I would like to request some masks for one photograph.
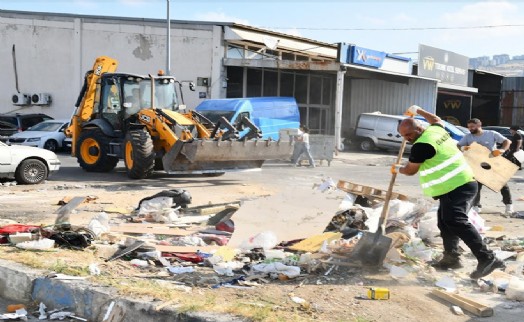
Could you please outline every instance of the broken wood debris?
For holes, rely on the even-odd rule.
[[[493,308],[482,304],[466,297],[461,295],[448,292],[439,289],[435,289],[430,293],[439,298],[447,301],[453,304],[458,306],[462,309],[474,314],[480,317],[489,317],[493,316],[494,312]]]
[[[350,182],[341,180],[339,180],[337,184],[337,188],[345,192],[370,198],[376,199],[385,200],[387,189],[380,189]],[[404,200],[404,201],[409,200],[409,197],[392,191],[391,199],[395,199]]]

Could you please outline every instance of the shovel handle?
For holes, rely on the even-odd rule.
[[[380,230],[382,235],[385,231],[385,222],[387,221],[387,217],[389,210],[389,203],[391,199],[393,187],[397,176],[397,173],[393,173],[390,182],[386,195],[384,204],[381,215],[379,219],[379,221],[377,231]],[[405,138],[404,138],[401,144],[401,146],[396,161],[397,165],[402,159],[403,154],[407,142]]]

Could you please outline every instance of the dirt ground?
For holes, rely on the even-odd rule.
[[[423,265],[417,265],[407,278],[393,279],[387,269],[376,272],[363,271],[359,268],[339,268],[326,275],[327,267],[322,267],[319,271],[288,281],[273,280],[266,284],[249,289],[238,289],[224,287],[213,289],[206,285],[195,286],[190,292],[200,299],[193,308],[246,315],[255,320],[272,321],[441,321],[521,321],[524,313],[524,304],[505,300],[504,294],[481,293],[467,276],[476,264],[472,258],[468,256],[465,268],[452,272],[436,272]],[[121,209],[132,211],[141,199],[166,189],[183,188],[191,192],[194,205],[201,205],[245,200],[275,193],[283,183],[277,179],[283,175],[278,171],[272,179],[243,180],[240,174],[229,182],[224,178],[214,179],[188,180],[176,183],[148,184],[132,181],[101,183],[97,181],[50,180],[43,184],[32,186],[0,186],[0,219],[33,224],[52,224],[57,216],[53,213],[59,208],[58,201],[67,196],[97,196],[96,200],[80,205],[70,216],[73,225],[86,225],[92,217],[102,211]],[[433,297],[430,293],[436,281],[446,275],[454,279],[462,293],[496,308],[494,317],[481,319],[467,313],[461,316],[453,314],[448,303]],[[503,226],[506,237],[521,237],[524,219],[502,218],[495,207],[491,213],[481,215],[489,226]],[[363,297],[368,287],[385,287],[389,289],[391,296],[390,300],[374,301]],[[144,270],[115,263],[106,267],[108,271],[126,268],[131,275],[143,274]],[[16,260],[20,253],[2,247],[1,258]],[[301,169],[299,180],[318,181],[319,173],[307,173]],[[66,254],[56,253],[54,259],[82,257],[81,253],[74,252]],[[196,284],[191,277],[176,277],[189,286]],[[307,302],[301,305],[292,301],[292,295],[303,299]],[[111,217],[119,218],[122,214],[110,213]],[[520,193],[520,188],[515,185],[516,196]],[[157,299],[179,301],[159,296]],[[103,262],[94,254],[93,260]],[[374,167],[358,171],[369,172]],[[180,298],[188,296],[181,291]],[[170,282],[174,277],[164,277]],[[212,271],[209,276],[217,276]]]

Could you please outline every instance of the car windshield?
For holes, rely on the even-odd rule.
[[[50,122],[43,122],[38,124],[37,124],[29,128],[28,130],[33,131],[42,131],[53,132],[58,130],[63,124],[64,123]]]
[[[6,122],[13,124],[15,126],[17,126],[17,121],[16,117],[4,116],[0,116],[0,120]]]

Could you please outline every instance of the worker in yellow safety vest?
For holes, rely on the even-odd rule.
[[[392,173],[399,173],[410,176],[419,173],[420,183],[424,194],[439,201],[438,216],[438,225],[443,241],[444,252],[441,260],[432,265],[438,269],[454,269],[462,267],[459,250],[459,240],[463,240],[477,259],[478,263],[476,270],[469,275],[473,279],[478,279],[487,275],[498,268],[502,268],[506,265],[494,255],[493,251],[489,249],[476,229],[468,220],[468,213],[471,209],[473,200],[477,193],[478,188],[471,169],[453,140],[445,129],[442,120],[436,115],[414,105],[409,108],[405,114],[409,116],[414,116],[418,114],[424,117],[430,125],[426,128],[422,127],[418,121],[411,117],[404,120],[399,124],[398,131],[407,141],[413,143],[408,161],[405,165],[394,164],[391,168]]]

